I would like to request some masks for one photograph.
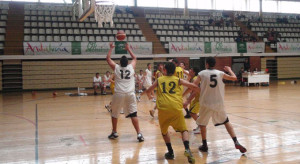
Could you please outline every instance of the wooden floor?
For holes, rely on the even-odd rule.
[[[183,154],[184,148],[179,134],[171,130],[172,143],[175,153],[175,160],[166,161],[163,154],[167,151],[159,129],[157,117],[151,118],[147,111],[155,106],[153,102],[147,101],[145,96],[138,104],[138,114],[142,131],[146,141],[142,143],[137,142],[135,132],[129,119],[125,119],[122,114],[118,125],[119,139],[111,141],[107,137],[111,131],[110,115],[104,107],[111,100],[111,95],[103,96],[93,96],[71,97],[63,93],[77,91],[59,91],[57,96],[53,97],[51,92],[37,92],[35,96],[30,92],[0,94],[0,163],[74,163],[78,164],[99,163],[103,164],[114,163],[124,163],[128,164],[143,163],[171,163],[182,164],[188,162]],[[191,149],[196,159],[196,163],[236,163],[240,164],[247,163],[263,163],[267,164],[274,163],[300,163],[300,84],[294,85],[288,81],[284,82],[275,81],[268,87],[242,87],[230,85],[226,87],[226,108],[239,140],[249,150],[244,156],[235,148],[231,139],[223,126],[215,128],[210,121],[208,128],[208,139],[209,153],[202,153],[198,151],[201,141],[201,136],[190,133]],[[195,122],[191,119],[186,120],[189,130],[195,128]],[[36,104],[38,120],[36,123]]]

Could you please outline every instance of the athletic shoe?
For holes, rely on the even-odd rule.
[[[190,114],[187,114],[183,117],[187,118],[191,118]]]
[[[154,109],[150,110],[149,111],[150,115],[153,117],[154,117],[155,111]]]
[[[191,149],[186,149],[184,153],[184,155],[188,158],[188,162],[194,164],[195,163],[195,159],[192,154],[190,150]]]
[[[236,142],[235,144],[235,148],[240,150],[241,153],[243,153],[247,152],[247,149],[241,145],[240,146],[239,142]]]
[[[103,92],[102,95],[106,95],[106,92]]]
[[[117,132],[113,132],[107,137],[110,139],[114,139],[118,138],[118,136]]]
[[[153,97],[152,102],[156,102],[156,99],[154,98]]]
[[[140,100],[140,96],[138,95],[137,94],[136,98],[138,102],[142,101]]]
[[[200,134],[201,132],[200,127],[198,125],[197,128],[193,129],[193,133],[196,134]]]
[[[199,150],[203,152],[207,152],[208,151],[208,147],[203,145],[199,147]]]
[[[94,95],[97,95],[97,92],[94,92]]]
[[[143,142],[144,140],[144,138],[142,134],[140,132],[137,136],[137,140],[140,142]]]
[[[142,93],[143,91],[142,90],[138,90],[138,93]]]
[[[106,108],[108,112],[111,112],[110,105],[105,105],[105,109]]]
[[[122,110],[121,109],[120,114],[124,114],[124,111]]]
[[[165,153],[165,159],[174,159],[174,154],[172,153],[169,152]]]

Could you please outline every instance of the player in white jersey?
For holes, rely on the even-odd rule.
[[[137,81],[138,89],[138,93],[142,93],[143,92],[142,89],[144,79],[143,70],[140,70],[140,72],[137,76]]]
[[[225,125],[226,129],[232,138],[234,142],[236,149],[239,149],[241,153],[245,153],[247,151],[246,148],[241,145],[238,141],[236,135],[232,126],[225,111],[224,104],[224,94],[225,90],[224,86],[223,79],[233,81],[237,80],[236,76],[233,72],[229,66],[225,66],[224,70],[229,73],[229,75],[221,71],[214,69],[216,62],[215,58],[209,56],[206,60],[206,70],[201,71],[198,75],[197,79],[193,83],[197,85],[201,82],[200,87],[201,88],[200,95],[200,109],[199,116],[196,122],[200,126],[203,145],[199,147],[199,151],[207,152],[208,148],[206,138],[206,127],[211,117],[215,126],[221,125]]]
[[[148,89],[152,84],[152,78],[153,78],[151,70],[151,63],[147,63],[147,69],[145,70],[144,77],[144,81],[143,86],[146,88],[144,89]],[[152,93],[147,93],[148,97],[154,102],[156,101],[154,97],[154,91],[150,92]]]
[[[137,133],[137,138],[139,142],[145,141],[141,133],[137,116],[137,105],[135,93],[135,85],[134,76],[135,72],[134,71],[136,66],[137,58],[130,49],[128,44],[126,44],[125,48],[129,53],[132,59],[131,63],[128,65],[128,60],[126,56],[122,56],[120,60],[120,65],[116,64],[111,58],[111,53],[114,47],[113,43],[110,43],[110,49],[107,55],[106,59],[110,67],[114,70],[115,78],[115,90],[114,94],[112,98],[111,112],[112,126],[112,133],[107,137],[110,139],[114,139],[118,137],[117,131],[117,127],[118,117],[121,109],[123,108],[124,113],[127,118],[131,118],[132,123]]]

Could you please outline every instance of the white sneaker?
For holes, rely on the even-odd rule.
[[[140,96],[138,96],[140,95],[136,96],[137,101],[140,102],[141,100],[140,101]]]
[[[120,114],[124,114],[124,111],[122,110],[121,109]]]
[[[193,129],[193,133],[196,134],[200,134],[201,133],[200,126],[197,126],[197,128]]]
[[[156,102],[156,99],[154,98],[153,97],[152,102]]]

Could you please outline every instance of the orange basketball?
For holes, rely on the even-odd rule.
[[[122,41],[126,38],[126,34],[123,30],[119,30],[116,35],[116,37],[118,41]]]

